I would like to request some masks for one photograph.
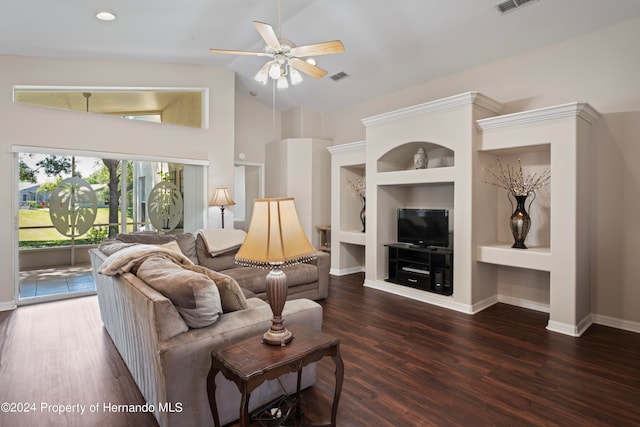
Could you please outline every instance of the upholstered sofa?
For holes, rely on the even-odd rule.
[[[215,257],[211,253],[211,249],[204,240],[208,237],[215,236],[222,230],[207,230],[196,234],[196,251],[197,263],[210,269],[233,277],[240,285],[244,289],[251,291],[259,298],[266,300],[266,278],[267,271],[251,267],[244,267],[235,263],[235,255],[239,246],[235,246],[226,252],[223,248],[219,254],[214,249]],[[330,264],[330,255],[324,252],[317,252],[314,260],[289,267],[284,270],[287,276],[288,292],[287,300],[307,298],[314,300],[325,299],[328,295],[328,288]],[[241,236],[245,233],[240,230],[235,230]]]
[[[235,262],[235,255],[240,245],[231,243],[229,249],[214,247],[215,242],[209,241],[209,247],[204,239],[216,240],[216,236],[224,236],[231,232],[237,232],[241,238],[245,233],[241,230],[214,229],[216,230],[202,230],[195,234],[187,233],[160,236],[154,233],[143,233],[122,234],[117,236],[116,240],[129,243],[165,244],[172,241],[176,241],[182,252],[194,263],[234,278],[242,288],[253,293],[258,298],[266,300],[266,270],[250,267],[243,267]],[[298,264],[285,269],[288,287],[288,300],[307,298],[314,300],[320,300],[328,297],[328,288],[330,264],[330,255],[320,251],[316,253],[316,259],[308,262]]]
[[[269,328],[272,315],[270,308],[264,300],[255,296],[263,293],[256,283],[264,271],[255,271],[253,277],[241,267],[229,266],[221,271],[228,272],[237,271],[237,281],[195,263],[198,259],[194,235],[181,235],[157,240],[158,249],[151,249],[154,255],[146,256],[150,240],[120,236],[120,240],[90,251],[101,316],[104,326],[127,366],[147,403],[153,406],[154,414],[160,426],[213,426],[206,390],[206,379],[211,363],[210,353],[213,349],[252,336],[261,334]],[[295,334],[297,329],[320,330],[322,325],[322,306],[309,299],[300,297],[288,300],[283,313],[286,325]],[[239,418],[240,395],[235,385],[219,374],[216,379],[219,416],[223,425]],[[176,297],[171,288],[176,280],[180,283],[179,290],[193,286],[194,294],[217,291],[223,304],[214,310],[185,308],[180,296]],[[267,403],[283,393],[282,385],[289,393],[296,389],[296,374],[283,377],[279,381],[268,381],[251,394],[251,410]],[[114,260],[120,253],[143,251],[142,261],[133,263]],[[302,386],[309,387],[315,382],[315,364],[304,368]],[[302,282],[298,295],[326,295],[326,291],[311,292],[312,287]],[[222,265],[226,262],[211,255],[209,266],[216,262]],[[165,250],[167,240],[174,239],[178,245]],[[213,287],[206,283],[210,279],[214,283]],[[322,257],[316,262],[322,266]],[[198,319],[198,310],[204,315]],[[249,289],[241,289],[245,283]],[[126,249],[117,248],[118,243]]]

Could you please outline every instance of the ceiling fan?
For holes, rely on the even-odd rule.
[[[210,52],[218,54],[235,54],[242,55],[263,56],[272,58],[265,63],[254,77],[256,81],[262,84],[266,84],[269,78],[276,80],[278,89],[286,89],[289,85],[287,75],[293,86],[302,82],[300,71],[315,78],[323,78],[328,72],[315,65],[314,61],[309,57],[329,54],[340,53],[344,51],[344,46],[340,40],[330,41],[297,47],[293,42],[277,37],[271,25],[257,21],[252,22],[267,45],[262,52],[218,49],[210,49]]]

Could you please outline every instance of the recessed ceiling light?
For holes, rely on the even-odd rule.
[[[101,11],[97,13],[96,14],[96,18],[103,21],[111,21],[116,19],[115,13],[114,15],[113,13],[106,11]]]

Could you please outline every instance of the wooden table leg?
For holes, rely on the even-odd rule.
[[[249,410],[249,402],[251,394],[247,392],[246,385],[242,391],[242,395],[240,409],[240,427],[249,427],[250,423]]]
[[[332,407],[331,424],[334,427],[336,427],[337,410],[342,388],[344,372],[344,368],[343,361],[340,354],[339,342],[336,346],[336,350],[334,355],[332,357],[336,367],[335,374],[335,387],[333,403]]]
[[[296,414],[297,416],[301,416],[301,385],[302,371],[303,367],[298,368],[297,376],[297,380],[296,399]]]
[[[207,379],[207,390],[209,403],[215,427],[220,427],[219,415],[218,414],[216,399],[216,388],[215,377],[220,371],[214,364],[209,372]]]

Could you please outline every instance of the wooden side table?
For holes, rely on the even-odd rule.
[[[266,345],[261,342],[261,334],[212,352],[212,365],[207,378],[207,389],[209,402],[212,414],[216,427],[220,427],[215,393],[216,389],[215,378],[220,371],[229,380],[235,383],[242,395],[240,411],[240,427],[249,426],[250,421],[248,412],[250,395],[257,387],[267,380],[273,380],[284,374],[297,371],[297,411],[300,412],[300,393],[302,368],[327,356],[331,357],[335,364],[335,388],[332,407],[331,422],[325,426],[336,426],[337,409],[340,397],[343,379],[344,369],[339,347],[339,339],[320,331],[307,331],[303,329],[296,331],[295,337],[291,343],[283,347]]]

